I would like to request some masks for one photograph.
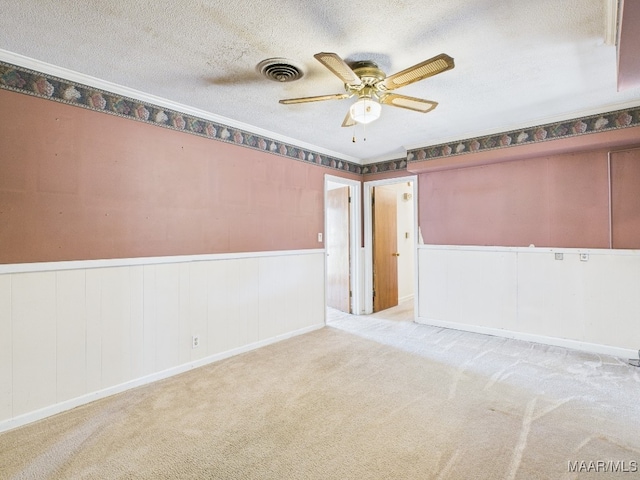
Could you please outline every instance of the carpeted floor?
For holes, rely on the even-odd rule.
[[[326,328],[117,395],[0,435],[0,477],[10,479],[174,479],[518,479],[637,478],[640,459],[640,369],[628,366],[625,360],[511,340],[425,326],[403,321],[411,307],[403,305],[387,313],[358,317],[331,311]]]

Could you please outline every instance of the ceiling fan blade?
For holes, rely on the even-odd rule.
[[[354,86],[358,86],[362,84],[361,80],[358,76],[346,63],[340,56],[334,53],[319,53],[314,55],[315,58],[339,78],[346,84]]]
[[[346,116],[341,126],[344,127],[349,127],[355,125],[356,123],[351,116],[350,111],[348,111]]]
[[[391,93],[385,95],[380,99],[380,103],[384,104],[416,111],[423,113],[426,113],[434,109],[438,104],[437,102]]]
[[[388,77],[380,83],[387,89],[391,90],[405,86],[454,68],[454,59],[445,54],[441,54],[434,57]]]
[[[349,98],[353,94],[344,93],[339,94],[334,94],[317,96],[296,98],[286,99],[280,100],[279,103],[284,104],[293,104],[306,103],[320,101],[336,99],[342,99]]]

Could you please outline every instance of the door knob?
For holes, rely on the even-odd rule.
[[[396,252],[397,253],[392,253],[392,256],[399,257],[400,255],[400,253]]]

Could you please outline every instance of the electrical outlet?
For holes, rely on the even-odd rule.
[[[192,335],[192,348],[198,348],[200,344],[199,336],[198,335],[194,335],[193,337]]]

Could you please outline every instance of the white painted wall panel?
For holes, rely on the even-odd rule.
[[[601,351],[619,352],[640,347],[640,252],[633,251],[522,248],[426,246],[419,248],[419,322],[559,344]],[[580,253],[588,253],[588,261],[580,261]],[[557,260],[554,253],[563,253],[563,260]]]
[[[191,361],[205,358],[207,354],[209,340],[207,328],[208,290],[208,284],[207,280],[209,272],[212,267],[211,262],[195,262],[190,264],[189,281],[189,321],[188,325],[190,338],[194,335],[198,335],[200,340],[200,346],[191,350]]]
[[[156,341],[154,350],[156,359],[155,366],[156,370],[164,370],[180,364],[180,285],[179,264],[155,265],[155,289],[152,293],[155,303],[155,311]]]
[[[282,324],[285,319],[277,314],[282,310],[283,302],[287,301],[287,294],[286,296],[287,287],[282,264],[277,258],[259,258],[259,270],[258,274],[259,282],[259,336],[260,340],[278,335],[283,329]]]
[[[259,261],[255,259],[241,259],[241,260],[217,262],[210,271],[209,280],[208,330],[215,333],[210,335],[209,355],[236,348],[257,340],[258,298],[258,291],[256,279],[258,272]],[[256,332],[252,334],[250,328],[255,328]]]
[[[143,267],[143,284],[142,288],[143,302],[142,342],[143,364],[143,374],[147,375],[157,371],[156,363],[157,333],[158,326],[156,320],[157,315],[156,272],[157,265],[149,265]]]
[[[191,361],[191,338],[192,334],[189,319],[190,311],[189,302],[190,294],[189,290],[190,282],[189,271],[190,273],[190,267],[188,263],[180,263],[179,266],[179,351],[179,363],[184,364]]]
[[[281,260],[279,279],[281,289],[278,293],[279,302],[276,316],[279,317],[276,323],[278,328],[274,334],[280,335],[288,331],[294,330],[296,319],[300,313],[299,304],[300,300],[299,293],[299,287],[305,282],[301,272],[297,268],[296,260],[289,257],[282,257]]]
[[[449,252],[446,250],[438,251],[438,254],[421,249],[418,252],[419,285],[418,300],[418,308],[417,317],[427,317],[437,319],[441,319],[448,318],[448,301],[446,301],[448,289],[448,266]]]
[[[4,276],[0,275],[0,422],[12,416],[12,401],[13,397],[12,392],[12,327],[11,304],[11,276],[7,275]]]
[[[12,336],[13,358],[13,414],[17,415],[32,411],[56,403],[56,320],[55,316],[56,306],[56,272],[40,272],[36,273],[12,275]]]
[[[625,348],[636,350],[640,349],[640,254],[633,256],[619,256],[591,255],[588,262],[582,264],[586,272],[584,281],[586,293],[585,298],[585,341],[595,343],[603,343],[609,345],[619,345]]]
[[[260,339],[259,327],[260,323],[259,292],[260,283],[258,274],[259,270],[259,259],[254,258],[237,262],[237,268],[240,274],[242,281],[242,286],[236,290],[238,293],[238,306],[241,310],[240,317],[244,319],[242,325],[238,326],[247,344],[257,343]]]
[[[86,339],[87,335],[86,328],[87,323],[86,312],[86,276],[84,270],[71,270],[67,271],[56,272],[57,292],[56,300],[57,304],[56,315],[57,323],[56,346],[57,402],[59,402],[80,396],[86,393],[87,389]]]
[[[420,316],[428,316],[434,318],[446,318],[450,321],[463,324],[472,324],[477,323],[496,328],[506,328],[506,319],[515,316],[516,310],[515,284],[517,271],[515,254],[504,252],[490,258],[471,251],[451,250],[441,252],[437,255],[427,255],[421,252],[419,268],[426,273],[420,277]]]
[[[102,314],[101,310],[102,304],[101,298],[102,290],[102,274],[100,268],[86,270],[86,298],[85,303],[87,319],[86,328],[86,340],[87,392],[97,391],[102,388]]]
[[[209,271],[208,282],[207,330],[212,333],[209,338],[208,349],[209,354],[219,353],[236,346],[238,340],[237,333],[233,327],[233,323],[243,321],[235,315],[239,298],[238,287],[243,281],[234,261],[220,261]]]
[[[563,260],[556,260],[554,252],[547,251],[538,253],[519,253],[519,275],[518,279],[519,295],[519,326],[522,331],[584,341],[585,337],[586,292],[584,283],[589,271],[589,264],[581,262],[577,252],[563,253]]]
[[[129,266],[130,282],[130,295],[131,301],[130,305],[131,309],[130,333],[131,343],[131,378],[139,378],[145,374],[144,355],[145,350],[144,347],[144,266]]]
[[[114,386],[132,379],[131,364],[132,353],[131,330],[131,295],[129,267],[101,268],[102,280],[101,307],[102,319],[101,327],[102,349],[102,388]]]
[[[74,406],[137,385],[301,332],[324,325],[324,251],[309,253],[274,252],[270,254],[208,257],[201,261],[190,259],[127,264],[99,263],[83,269],[78,261],[70,268],[57,269],[46,263],[44,272],[38,271],[36,263],[25,266],[26,273],[16,273],[17,265],[0,276],[0,431]],[[191,338],[196,333],[200,338],[200,347],[191,349]]]
[[[324,278],[324,258],[320,256],[307,255],[298,257],[295,260],[297,264],[296,269],[298,276],[299,283],[295,295],[297,299],[297,309],[294,315],[292,327],[296,330],[324,323],[325,319],[325,292],[324,294],[325,283],[318,284],[317,279]]]

